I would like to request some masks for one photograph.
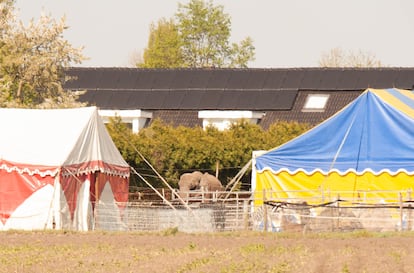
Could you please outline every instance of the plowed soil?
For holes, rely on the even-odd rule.
[[[18,232],[14,231],[0,232],[0,272],[221,272],[225,273],[232,272],[316,272],[414,272],[414,233],[377,234],[364,232],[335,234],[270,233],[248,232],[204,234],[184,234],[173,229],[157,233],[124,233],[90,232],[85,233],[65,232]]]

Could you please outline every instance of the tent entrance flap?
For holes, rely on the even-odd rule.
[[[27,222],[32,222],[34,217],[38,218],[34,224],[37,228],[43,229],[48,217],[47,217],[50,212],[50,204],[53,197],[54,177],[50,176],[41,177],[39,174],[32,175],[25,173],[21,173],[13,171],[9,172],[0,168],[0,219],[3,226],[10,226],[13,222],[16,227],[24,228]]]
[[[97,201],[90,197],[97,193],[101,196],[105,196],[106,204],[111,200],[120,213],[128,200],[129,174],[129,167],[116,147],[99,115],[96,107],[84,107],[82,108],[52,109],[0,109],[0,118],[2,122],[2,132],[0,136],[0,142],[8,144],[0,147],[0,230],[17,229],[25,229],[29,230],[49,228],[87,230],[91,227],[92,212],[92,202]],[[93,189],[96,177],[99,177],[98,192]],[[16,124],[25,124],[17,127]]]

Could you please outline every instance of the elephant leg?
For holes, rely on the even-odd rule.
[[[200,182],[200,187],[202,187],[204,189],[205,195],[206,200],[211,201],[213,201],[213,195],[217,193],[214,192],[219,191],[221,191],[223,187],[222,186],[221,182],[214,176],[207,173],[205,173],[202,178]]]
[[[183,187],[181,188],[180,186],[179,192],[179,196],[183,199],[187,201],[189,198],[189,193],[190,189],[187,187]]]

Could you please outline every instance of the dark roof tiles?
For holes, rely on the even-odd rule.
[[[150,69],[128,68],[88,68],[76,67],[67,69],[66,74],[78,76],[73,81],[69,81],[64,85],[68,89],[77,89],[81,88],[94,89],[158,90],[171,89],[202,89],[206,90],[217,89],[249,90],[270,89],[277,90],[281,89],[316,90],[349,90],[364,89],[368,87],[377,88],[389,88],[390,84],[403,89],[411,88],[414,82],[414,68],[307,68],[253,69]]]
[[[196,115],[199,110],[245,110],[267,112],[265,116],[260,123],[265,128],[275,121],[280,120],[306,122],[314,124],[318,123],[332,115],[354,99],[367,88],[391,88],[412,89],[414,84],[414,68],[398,68],[393,67],[375,68],[288,68],[266,69],[255,68],[249,69],[150,69],[128,68],[87,68],[76,67],[65,70],[66,76],[70,76],[72,80],[66,82],[64,88],[68,90],[88,90],[85,94],[80,96],[80,100],[104,109],[116,109],[123,110],[138,109],[152,111],[156,117],[178,124],[189,126],[200,125],[201,121]],[[301,110],[309,93],[320,93],[327,92],[330,96],[324,111],[318,112],[305,112]]]

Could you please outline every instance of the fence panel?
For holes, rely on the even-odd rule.
[[[307,199],[294,198],[294,193],[288,193],[289,198],[274,198],[274,196],[283,196],[276,192],[264,192],[260,194],[249,192],[224,192],[204,193],[191,191],[187,198],[182,199],[170,193],[166,192],[168,204],[160,198],[158,200],[152,196],[150,200],[145,200],[140,194],[140,199],[135,198],[126,204],[122,216],[122,222],[116,217],[108,217],[107,221],[116,221],[116,223],[107,223],[103,226],[96,226],[95,229],[104,229],[109,226],[113,229],[132,231],[160,231],[170,228],[176,228],[184,232],[212,232],[246,230],[252,230],[272,232],[313,232],[362,230],[377,231],[394,231],[413,230],[413,206],[410,192],[386,192],[387,200],[381,197],[384,192],[361,192],[354,194],[347,192],[325,192],[316,194],[315,192]],[[111,207],[100,206],[99,216],[112,215],[110,211],[102,211]],[[101,225],[104,221],[100,219]]]

